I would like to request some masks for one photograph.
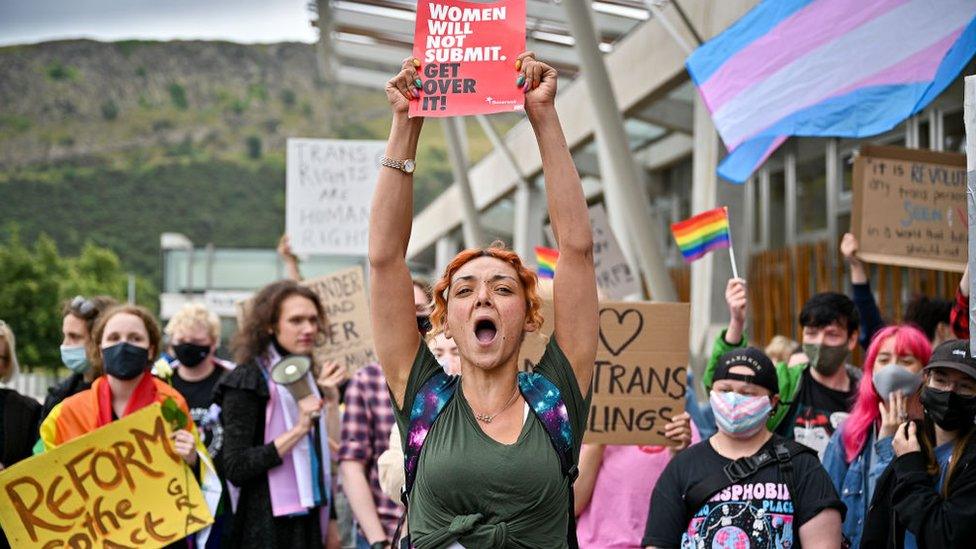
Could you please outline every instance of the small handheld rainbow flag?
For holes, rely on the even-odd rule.
[[[712,250],[720,248],[731,248],[730,226],[726,207],[720,207],[699,214],[686,220],[672,224],[671,229],[684,260],[689,263],[699,259]]]
[[[555,249],[538,246],[535,249],[537,259],[538,273],[539,278],[544,279],[553,279],[557,262],[559,255],[559,251]]]

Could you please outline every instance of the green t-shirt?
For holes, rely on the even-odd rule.
[[[492,547],[535,548],[565,547],[568,524],[568,483],[561,470],[559,459],[542,424],[530,411],[517,440],[513,445],[500,444],[483,432],[459,386],[454,396],[441,413],[428,434],[419,459],[417,476],[410,497],[408,521],[412,544],[419,549],[446,547],[456,541],[468,549]],[[574,457],[577,462],[591,397],[582,395],[571,365],[552,337],[534,372],[544,376],[558,388],[566,405],[574,436]],[[408,380],[403,408],[394,410],[404,446],[409,426],[409,412],[419,388],[442,368],[425,345],[421,344]]]

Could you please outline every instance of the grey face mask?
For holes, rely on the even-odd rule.
[[[872,374],[872,380],[875,390],[884,401],[887,402],[891,393],[900,392],[904,395],[909,395],[914,394],[922,383],[922,377],[921,373],[913,373],[903,366],[896,364],[888,364],[890,365],[875,369]]]
[[[849,351],[846,345],[831,346],[819,344],[802,344],[803,351],[807,356],[812,367],[820,374],[824,376],[830,376],[836,373],[844,363],[849,353]]]

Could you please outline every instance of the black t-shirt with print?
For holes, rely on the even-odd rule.
[[[767,466],[750,477],[719,492],[701,507],[690,520],[686,514],[683,496],[692,486],[726,466],[731,460],[717,453],[708,439],[678,454],[667,466],[654,488],[642,545],[663,548],[697,549],[702,548],[800,548],[798,532],[802,525],[825,509],[831,508],[839,510],[843,516],[845,508],[839,498],[829,477],[817,459],[811,453],[801,453],[793,458],[795,497],[790,492],[777,465]],[[784,439],[774,434],[763,450]]]
[[[196,382],[190,382],[183,379],[175,372],[172,378],[172,385],[185,399],[189,408],[191,417],[199,430],[203,442],[212,458],[216,459],[222,446],[223,438],[223,431],[219,416],[219,408],[213,406],[214,402],[213,395],[214,389],[225,372],[224,368],[216,367],[208,377]]]
[[[777,429],[777,434],[792,439],[817,451],[818,456],[822,459],[830,438],[838,427],[847,417],[856,397],[857,384],[852,377],[849,391],[838,391],[827,387],[814,380],[809,367],[803,371],[799,391],[795,398],[791,411]]]

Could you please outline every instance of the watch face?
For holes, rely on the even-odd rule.
[[[407,173],[413,173],[415,168],[415,164],[413,160],[405,160],[403,163],[403,171]]]

